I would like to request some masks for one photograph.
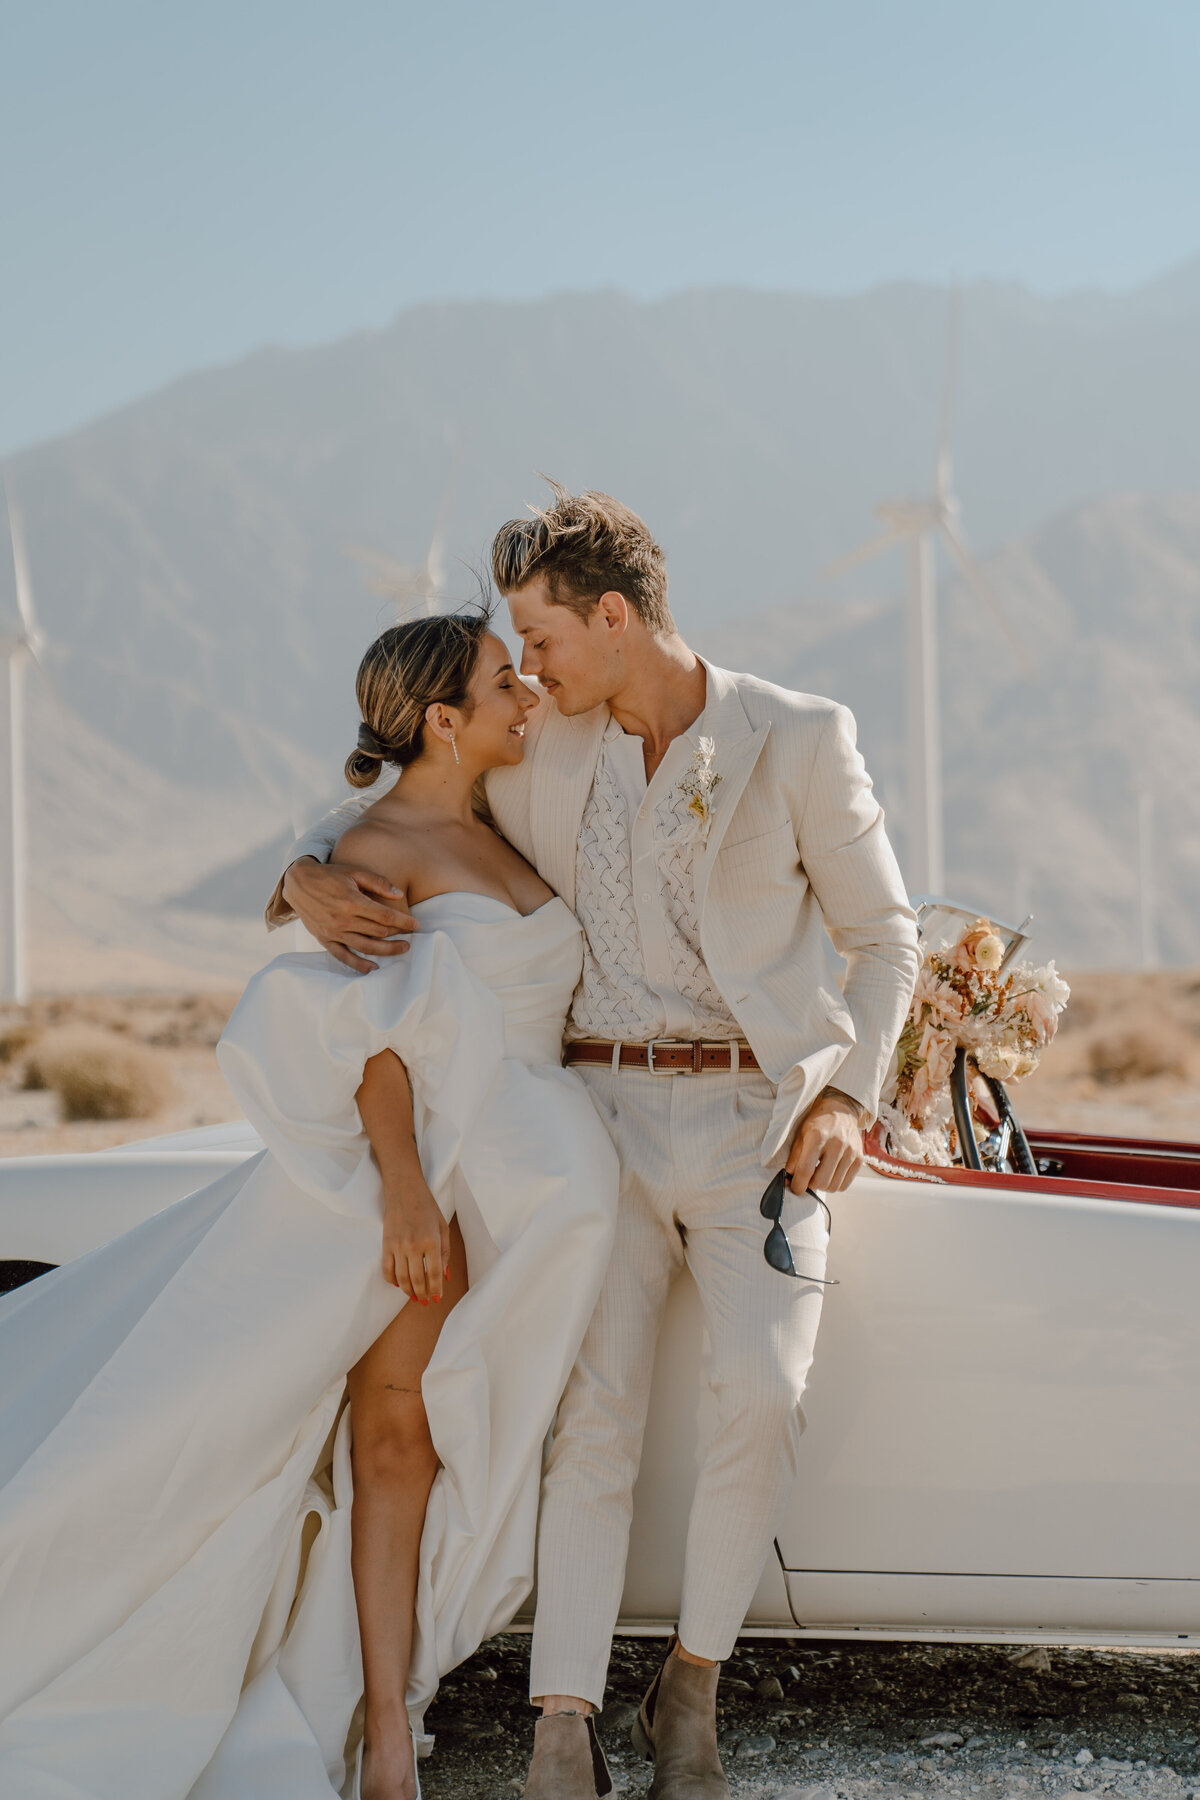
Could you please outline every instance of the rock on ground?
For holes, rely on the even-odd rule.
[[[1049,1648],[1026,1665],[1006,1646],[854,1643],[795,1640],[742,1641],[722,1674],[718,1728],[734,1800],[1002,1800],[1094,1793],[1135,1800],[1200,1800],[1200,1651],[1154,1652]],[[514,1800],[531,1752],[534,1715],[526,1700],[528,1638],[505,1634],[448,1678],[427,1719],[438,1740],[435,1755],[421,1767],[425,1800]],[[631,1748],[628,1725],[666,1647],[659,1640],[619,1639],[614,1649],[606,1707],[599,1724],[619,1796],[640,1800],[651,1772]]]

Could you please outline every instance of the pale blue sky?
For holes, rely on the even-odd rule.
[[[566,288],[619,287],[641,297],[709,283],[841,291],[896,277],[1000,276],[1051,291],[1082,285],[1128,288],[1200,252],[1200,5],[1194,0],[823,0],[611,0],[591,5],[549,0],[312,3],[308,0],[0,0],[0,451],[61,430],[196,366],[230,359],[265,342],[312,343],[386,320],[421,299],[534,296]]]

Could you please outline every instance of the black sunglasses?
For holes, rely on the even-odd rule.
[[[764,1257],[770,1267],[781,1274],[821,1285],[841,1285],[839,1280],[801,1276],[795,1268],[790,1244],[781,1224],[781,1217],[785,1197],[790,1191],[785,1170],[781,1169],[772,1179],[761,1198],[760,1211],[763,1217],[773,1222],[764,1244]],[[832,1227],[831,1212],[823,1198],[810,1187],[806,1190],[809,1196],[817,1201],[825,1213],[830,1234]]]

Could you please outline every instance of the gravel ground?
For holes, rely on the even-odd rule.
[[[1200,1800],[1200,1651],[1150,1652],[960,1645],[816,1643],[744,1640],[722,1672],[718,1724],[724,1759],[737,1800],[917,1800],[918,1796],[976,1795],[1012,1800],[1081,1791],[1159,1800]],[[426,1800],[513,1800],[521,1787],[532,1742],[533,1715],[526,1698],[528,1639],[501,1635],[448,1678],[427,1718],[438,1748],[421,1769]],[[629,1745],[629,1723],[665,1647],[660,1639],[617,1641],[600,1729],[618,1792],[638,1800],[651,1774]]]

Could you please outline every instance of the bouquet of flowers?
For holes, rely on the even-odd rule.
[[[880,1109],[890,1153],[907,1161],[949,1165],[955,1148],[949,1081],[959,1047],[966,1047],[979,1071],[1007,1083],[1019,1080],[1036,1068],[1043,1050],[1053,1037],[1070,992],[1052,962],[1038,969],[1024,963],[1003,970],[1005,944],[987,919],[980,918],[963,931],[955,945],[930,951],[918,976],[910,1011],[898,1043],[895,1070]]]

